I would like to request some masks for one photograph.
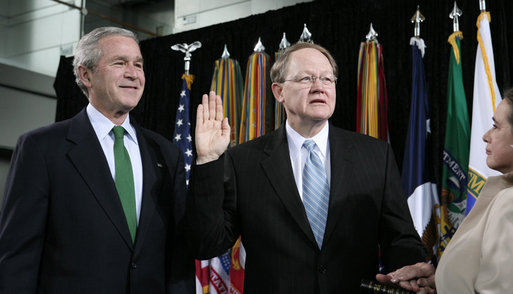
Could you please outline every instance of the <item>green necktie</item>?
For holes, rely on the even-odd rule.
[[[124,146],[124,135],[125,129],[120,126],[114,126],[112,130],[115,137],[114,147],[115,167],[115,183],[121,202],[133,242],[134,242],[137,228],[137,220],[135,202],[135,194],[133,174],[130,158],[128,152]]]

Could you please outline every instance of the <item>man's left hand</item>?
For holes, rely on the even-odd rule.
[[[416,264],[403,267],[393,272],[386,274],[377,274],[376,279],[378,282],[386,284],[395,284],[407,290],[419,293],[427,293],[431,294],[436,293],[435,280],[435,269],[433,265],[423,262],[421,262]]]

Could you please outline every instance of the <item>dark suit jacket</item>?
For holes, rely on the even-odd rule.
[[[331,186],[329,210],[322,250],[318,249],[294,180],[287,141],[284,127],[267,135],[227,150],[219,160],[202,165],[194,166],[188,203],[188,211],[196,257],[204,259],[216,256],[228,249],[240,234],[246,251],[245,283],[244,294],[261,293],[358,293],[361,278],[373,279],[378,271],[378,256],[381,248],[381,258],[386,270],[393,270],[404,265],[424,261],[425,250],[413,226],[392,151],[387,143],[366,136],[346,131],[330,126]]]
[[[104,154],[84,109],[72,119],[47,126],[21,136],[15,149],[7,182],[0,220],[0,294],[46,293],[186,293],[194,288],[194,259],[184,250],[183,223],[185,205],[185,178],[182,158],[178,148],[162,137],[133,123],[136,129],[143,166],[143,196],[135,244],[132,243],[126,219]]]

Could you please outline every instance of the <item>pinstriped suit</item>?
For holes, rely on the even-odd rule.
[[[373,279],[378,270],[378,245],[381,249],[383,262],[387,271],[424,260],[425,250],[413,226],[392,152],[388,144],[369,137],[330,126],[331,182],[328,216],[322,249],[318,249],[294,181],[284,126],[269,134],[227,150],[219,160],[202,165],[194,165],[191,180],[191,189],[187,208],[196,258],[210,258],[218,255],[232,246],[240,233],[246,250],[245,294],[260,293],[358,293],[361,278]]]

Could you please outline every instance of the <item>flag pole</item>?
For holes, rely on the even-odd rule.
[[[420,9],[420,5],[417,5],[417,9],[415,13],[411,19],[411,22],[415,24],[414,29],[414,37],[420,38],[420,23],[424,21],[425,19],[425,17],[421,14]]]
[[[196,42],[189,44],[184,43],[180,44],[176,44],[172,46],[171,47],[172,50],[179,51],[185,53],[184,61],[185,61],[184,67],[185,71],[185,75],[189,75],[191,57],[191,53],[202,46],[201,42],[197,41]]]
[[[453,32],[456,32],[460,31],[459,26],[459,18],[462,14],[463,13],[461,9],[458,8],[456,1],[454,1],[454,7],[452,11],[449,15],[449,16],[453,21]]]
[[[469,163],[469,178],[467,190],[467,215],[477,200],[477,198],[488,177],[498,175],[501,173],[489,168],[486,163],[486,156],[483,151],[486,144],[482,139],[483,134],[493,126],[490,119],[501,100],[501,96],[496,82],[495,73],[495,66],[492,42],[490,28],[491,15],[486,10],[486,5],[484,0],[480,0],[480,8],[481,12],[476,23],[478,30],[477,36],[478,46],[476,54],[476,59],[474,75],[474,82],[472,116]]]
[[[454,7],[449,16],[453,21],[453,28],[455,31],[449,36],[448,41],[451,47],[449,59],[449,64],[447,90],[447,108],[444,145],[442,158],[443,162],[442,173],[439,216],[439,221],[437,224],[439,229],[437,259],[441,258],[445,249],[463,220],[465,216],[467,200],[468,169],[470,142],[470,125],[467,107],[467,101],[463,83],[463,77],[461,59],[461,46],[460,41],[463,37],[462,33],[459,29],[458,17],[463,14],[455,2]]]
[[[276,101],[275,102],[274,125],[274,129],[277,129],[284,123],[285,119],[285,114],[283,106],[280,102]],[[283,35],[279,45],[279,48],[277,52],[275,52],[275,60],[276,62],[285,51],[291,45],[289,41],[287,40],[285,31],[284,33],[283,31]]]
[[[189,44],[184,43],[171,46],[172,50],[185,53],[184,60],[184,73],[181,77],[183,81],[177,108],[173,136],[173,143],[178,146],[183,155],[186,181],[186,187],[188,190],[189,179],[193,155],[192,140],[190,126],[190,91],[194,76],[189,74],[191,58],[191,52],[192,52],[201,47],[201,43],[197,40],[196,42]],[[209,293],[209,260],[195,260],[195,276],[196,294]]]
[[[484,0],[479,0],[480,11],[483,12],[487,11],[486,10],[486,1]]]
[[[425,46],[424,40],[420,36],[420,25],[425,19],[417,5],[417,9],[411,20],[414,25],[414,36],[409,40],[412,48],[412,83],[411,102],[408,127],[403,161],[402,180],[403,187],[408,197],[408,204],[414,225],[428,252],[428,259],[436,263],[436,256],[438,240],[438,235],[436,222],[439,217],[439,200],[436,185],[431,173],[429,157],[430,149],[430,116],[427,85],[423,59]]]

